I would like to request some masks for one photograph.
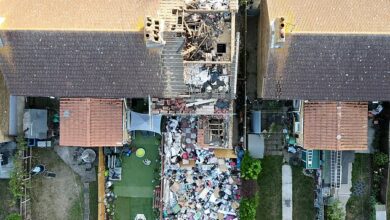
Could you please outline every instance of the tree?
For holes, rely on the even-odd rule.
[[[17,213],[13,213],[9,215],[6,217],[6,220],[22,220],[22,217]]]
[[[342,209],[341,204],[342,203],[338,200],[337,200],[331,204],[331,205],[327,207],[327,210],[326,215],[328,220],[343,220],[345,218],[345,214]]]
[[[389,158],[387,154],[380,152],[378,152],[374,154],[374,164],[377,166],[382,166],[386,165],[389,161]]]

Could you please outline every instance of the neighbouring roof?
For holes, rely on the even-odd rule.
[[[390,33],[390,26],[387,21],[390,19],[390,5],[388,0],[376,0],[374,4],[371,0],[342,0],[319,0],[313,1],[291,0],[267,0],[270,22],[277,17],[285,17],[287,23],[286,27],[294,32],[327,33]]]
[[[303,109],[303,147],[306,149],[329,150],[363,150],[367,149],[367,137],[368,115],[368,104],[360,102],[305,102]]]
[[[60,145],[65,146],[101,147],[108,146],[122,146],[123,142],[123,107],[122,100],[116,99],[102,99],[80,98],[64,98],[60,100]]]
[[[128,32],[70,32],[36,31],[7,31],[2,33],[4,47],[0,49],[0,67],[5,77],[11,95],[39,96],[74,97],[126,98],[151,96],[162,97],[165,89],[170,87],[166,81],[166,76],[160,72],[160,54],[147,50],[142,33]]]
[[[268,57],[267,69],[263,79],[263,85],[262,90],[263,98],[270,99],[290,99],[313,100],[361,101],[390,100],[390,35],[369,35],[319,34],[298,34],[296,33],[287,35],[283,48],[275,49],[270,49]]]
[[[0,30],[61,30],[84,31],[140,31],[144,26],[145,15],[156,16],[159,4],[159,0],[138,0],[134,1],[124,0],[111,0],[109,1],[103,0],[38,0],[34,1],[22,0],[2,0],[0,3]]]

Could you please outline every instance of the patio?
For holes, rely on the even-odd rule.
[[[160,160],[159,151],[160,137],[159,135],[153,136],[146,136],[144,132],[136,132],[135,138],[131,145],[140,148],[145,148],[145,157],[139,158],[134,154],[128,157],[122,155],[122,180],[114,183],[114,192],[118,197],[116,201],[116,216],[120,219],[126,220],[127,219],[134,219],[137,214],[144,214],[147,219],[154,219],[153,206],[153,191],[160,181],[156,181],[157,174],[160,170]],[[152,163],[148,166],[144,165],[143,160],[148,158]]]

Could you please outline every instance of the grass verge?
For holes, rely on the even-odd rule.
[[[314,178],[306,176],[302,173],[302,167],[298,166],[292,166],[292,172],[293,178],[292,176],[293,186],[293,219],[306,220],[310,220],[315,219],[314,197],[314,193],[315,183]]]
[[[346,210],[346,220],[365,219],[371,219],[372,214],[372,210],[370,208],[371,183],[372,180],[371,177],[372,170],[371,165],[371,154],[355,154],[355,159],[353,164],[352,173],[352,193],[353,191],[353,187],[358,183],[359,185],[362,184],[364,185],[364,190],[363,194],[359,195],[352,195],[347,203]]]
[[[259,191],[259,204],[257,210],[257,214],[256,219],[261,220],[267,220],[282,219],[282,167],[282,156],[266,156],[262,161],[262,170],[260,174],[258,179]]]

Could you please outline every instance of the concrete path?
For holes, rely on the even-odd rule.
[[[291,165],[283,165],[282,168],[282,214],[283,220],[293,220],[292,215],[293,211],[292,206],[293,205],[292,198],[292,170],[290,166]]]
[[[89,202],[90,202],[89,197],[89,183],[85,182],[83,184],[83,190],[84,204],[84,208],[83,219],[85,220],[89,220],[90,213],[90,209]]]

